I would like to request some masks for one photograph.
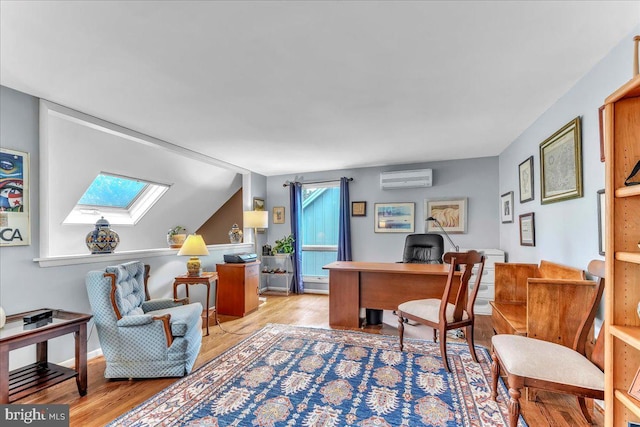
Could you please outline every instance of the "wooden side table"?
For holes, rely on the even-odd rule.
[[[26,326],[23,322],[23,317],[34,312],[26,312],[8,316],[6,324],[0,331],[0,404],[6,404],[19,399],[27,395],[51,386],[71,378],[75,378],[79,394],[84,397],[87,392],[87,322],[93,317],[88,314],[70,312],[52,309],[53,317]],[[68,334],[73,334],[75,343],[75,369],[71,369],[48,362],[48,340]],[[26,346],[36,344],[36,351],[37,361],[30,365],[9,372],[9,351]]]
[[[209,336],[209,312],[210,308],[209,304],[210,298],[210,288],[212,283],[218,280],[218,272],[204,272],[199,276],[182,275],[175,278],[173,286],[173,293],[174,299],[177,299],[177,289],[179,285],[184,284],[185,288],[186,296],[189,297],[189,285],[196,284],[201,284],[205,285],[207,289],[206,296],[206,336]],[[216,286],[216,290],[214,298],[214,319],[217,324],[217,306],[218,286]]]

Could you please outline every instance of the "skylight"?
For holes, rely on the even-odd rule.
[[[92,182],[64,221],[63,224],[92,224],[104,216],[111,224],[128,225],[135,225],[144,215],[160,198],[168,190],[170,186],[166,184],[162,184],[135,178],[132,178],[101,172]]]

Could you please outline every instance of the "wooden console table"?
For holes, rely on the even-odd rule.
[[[189,298],[189,285],[196,284],[202,284],[206,286],[206,302],[205,306],[206,328],[206,336],[209,336],[209,315],[210,307],[209,303],[210,299],[210,291],[211,283],[218,281],[218,272],[204,272],[199,276],[182,275],[175,278],[173,286],[173,293],[174,299],[177,299],[177,289],[179,285],[184,284],[185,288],[186,297]],[[217,325],[217,307],[218,301],[217,297],[218,293],[218,286],[216,286],[215,298],[213,307],[214,311],[214,318]]]
[[[27,325],[23,323],[23,316],[34,312],[26,312],[8,316],[5,326],[0,331],[0,404],[6,404],[19,399],[30,394],[75,377],[79,394],[83,397],[87,392],[87,336],[86,325],[92,316],[88,314],[76,313],[59,310],[52,310],[54,315],[51,319]],[[48,340],[73,332],[75,343],[75,370],[64,367],[48,362]],[[9,352],[15,349],[28,346],[36,343],[36,363],[9,372]]]
[[[375,309],[397,310],[398,305],[409,300],[431,298],[441,298],[446,284],[449,266],[441,264],[422,264],[337,261],[324,266],[323,269],[329,270],[329,323],[331,327],[359,328],[359,312],[361,307]],[[459,282],[460,272],[455,272],[457,279],[454,283],[455,287],[451,299],[455,299]]]

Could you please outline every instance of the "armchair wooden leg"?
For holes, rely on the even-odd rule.
[[[509,410],[509,423],[510,427],[516,427],[517,425],[518,419],[520,415],[520,407],[519,400],[521,396],[521,392],[517,389],[511,387],[509,390],[510,397],[509,406],[508,404]]]
[[[433,328],[433,341],[434,343],[437,342],[437,329],[435,328]]]
[[[470,352],[474,361],[474,362],[478,363],[478,361],[476,353],[474,344],[473,331],[473,324],[470,325],[465,327],[466,340],[468,344]]]
[[[448,372],[451,372],[448,362],[447,356],[446,341],[446,331],[443,327],[439,330],[440,340],[440,345],[441,355],[443,360],[443,364],[445,368]]]
[[[398,323],[400,348],[400,351],[403,351],[403,344],[404,324],[404,320],[400,312],[398,315]]]
[[[589,424],[593,424],[592,418],[589,409],[586,404],[585,398],[583,397],[577,397],[580,408],[586,420]]]
[[[496,352],[492,352],[492,379],[491,398],[493,401],[497,401],[497,391],[498,381],[500,374],[500,365],[497,357],[495,353]]]

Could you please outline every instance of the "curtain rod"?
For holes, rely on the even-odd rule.
[[[307,181],[301,183],[303,184],[314,184],[323,183],[334,182],[338,182],[341,180],[339,179],[333,179],[331,180],[327,180]],[[293,182],[297,182],[295,181],[287,181],[283,184],[283,188],[288,186]],[[348,178],[348,181],[353,181],[353,178]]]

